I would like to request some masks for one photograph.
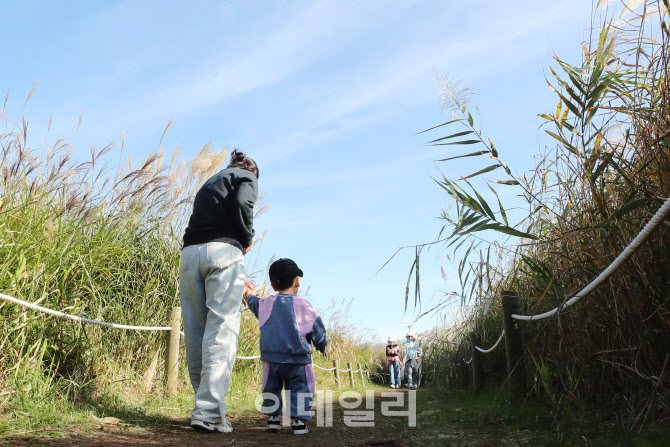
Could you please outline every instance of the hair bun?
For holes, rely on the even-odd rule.
[[[242,152],[236,149],[231,153],[231,163],[240,163],[244,161],[246,157],[246,155]]]

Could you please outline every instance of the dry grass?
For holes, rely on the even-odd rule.
[[[555,112],[542,114],[544,129],[555,144],[536,158],[536,169],[522,175],[513,174],[489,139],[483,137],[465,107],[457,118],[481,150],[471,156],[491,159],[490,166],[462,179],[439,182],[454,200],[455,208],[444,213],[447,243],[468,248],[455,253],[463,282],[460,294],[471,312],[457,332],[445,335],[436,347],[432,371],[438,383],[466,383],[468,372],[462,361],[471,357],[463,336],[474,329],[480,336],[483,348],[494,344],[502,328],[499,300],[500,290],[516,290],[524,298],[522,314],[536,314],[558,306],[597,276],[627,246],[670,193],[670,111],[668,75],[670,36],[667,27],[667,2],[646,1],[632,12],[614,13],[611,3],[600,21],[606,25],[593,31],[593,39],[584,46],[584,59],[575,67],[557,57],[548,79],[559,99]],[[570,402],[583,399],[607,403],[622,416],[620,423],[633,431],[665,419],[670,413],[670,334],[670,304],[667,291],[670,284],[669,228],[664,224],[628,263],[586,299],[557,318],[523,325],[527,344],[526,369],[556,402]],[[503,206],[495,188],[515,188],[524,204],[525,211]],[[504,381],[504,349],[485,356],[488,370]],[[494,171],[501,174],[481,184],[476,181]],[[663,15],[654,14],[662,6]],[[509,237],[521,238],[520,244]]]

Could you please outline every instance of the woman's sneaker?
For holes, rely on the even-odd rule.
[[[304,421],[298,419],[294,419],[291,425],[294,434],[298,435],[299,434],[307,434],[308,430]]]
[[[213,433],[215,432],[226,433],[232,432],[233,430],[231,423],[225,419],[218,423],[212,423],[195,419],[192,419],[190,426],[195,429],[201,431]]]
[[[278,416],[270,416],[267,421],[267,429],[270,431],[280,431],[281,429],[280,417]]]

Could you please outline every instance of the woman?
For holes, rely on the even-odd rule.
[[[232,432],[232,426],[225,417],[227,408],[224,400],[230,384],[232,370],[237,350],[241,317],[241,302],[245,285],[244,255],[252,249],[255,232],[253,228],[253,208],[258,196],[258,168],[255,162],[236,149],[231,155],[231,161],[228,167],[207,180],[195,196],[193,211],[184,235],[184,246],[181,254],[180,275],[180,290],[187,359],[190,379],[195,392],[195,404],[192,413],[191,426],[196,429],[211,432]]]
[[[400,350],[395,340],[390,336],[388,340],[388,344],[386,347],[387,367],[389,371],[390,375],[391,388],[399,388],[401,384],[400,381],[400,370],[401,366],[400,361]]]

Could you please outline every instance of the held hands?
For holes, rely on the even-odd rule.
[[[245,285],[243,295],[243,302],[246,307],[247,305],[246,298],[250,295],[256,295],[257,293],[253,285],[250,281],[246,280],[245,281]]]
[[[248,295],[256,295],[257,293],[253,285],[250,281],[246,280],[245,279],[244,295],[242,296],[246,299]]]

